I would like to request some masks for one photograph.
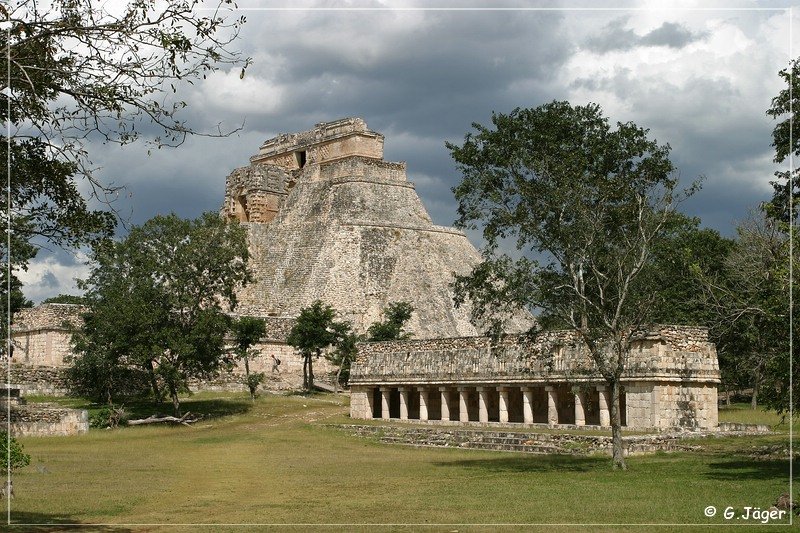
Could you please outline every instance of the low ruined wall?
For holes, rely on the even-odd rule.
[[[37,405],[20,405],[12,408],[10,424],[11,434],[18,437],[33,436],[64,436],[81,434],[89,431],[88,411],[84,410],[60,408],[36,404]],[[8,424],[8,418],[4,408],[0,414],[0,424]]]
[[[23,395],[50,395],[59,396],[66,395],[68,391],[67,386],[66,373],[64,368],[56,368],[44,366],[28,366],[20,364],[12,364],[10,368],[10,382],[19,385]]]
[[[612,436],[585,435],[566,433],[545,433],[477,430],[441,427],[413,427],[358,425],[338,425],[337,427],[355,436],[376,438],[385,443],[403,444],[419,446],[448,447],[510,451],[527,453],[585,455],[599,454],[612,455]],[[623,436],[623,455],[636,455],[661,451],[687,451],[695,449],[700,446],[682,442],[686,437],[693,438],[706,435],[693,433],[680,433],[674,434],[665,433],[661,434]]]

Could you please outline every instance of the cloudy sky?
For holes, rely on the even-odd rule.
[[[771,131],[775,123],[764,113],[782,86],[777,74],[792,58],[791,16],[786,3],[756,2],[672,2],[673,8],[663,9],[663,2],[616,2],[603,9],[586,10],[569,3],[543,2],[548,9],[483,10],[416,10],[430,2],[306,2],[307,10],[277,10],[290,2],[238,2],[247,20],[237,46],[254,61],[242,80],[238,69],[214,73],[205,83],[183,88],[180,96],[189,103],[185,118],[201,131],[244,124],[240,134],[220,139],[194,138],[177,149],[156,151],[150,157],[142,144],[121,149],[98,145],[89,148],[106,181],[126,185],[128,193],[117,202],[118,211],[134,225],[171,210],[186,218],[220,208],[226,176],[233,168],[246,165],[263,141],[280,133],[307,130],[316,123],[351,116],[363,117],[371,129],[385,134],[385,159],[408,162],[408,173],[436,224],[452,225],[456,208],[451,189],[460,180],[444,143],[461,141],[473,122],[489,124],[492,111],[509,112],[517,107],[534,107],[553,100],[567,100],[574,104],[598,103],[613,121],[632,121],[650,130],[653,137],[672,146],[672,158],[686,183],[704,175],[704,188],[683,206],[687,213],[701,217],[703,225],[731,236],[737,220],[770,195],[769,181],[777,167],[772,161]],[[87,273],[83,255],[43,249],[22,278],[27,296],[35,301],[63,292],[76,293],[73,279]],[[531,3],[449,3],[442,6],[477,7],[488,5],[516,8]],[[360,11],[319,8],[331,6],[368,7]]]

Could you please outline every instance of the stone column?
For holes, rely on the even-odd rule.
[[[558,424],[557,399],[557,392],[553,386],[546,386],[545,391],[547,392],[548,404],[548,424],[552,426]]]
[[[449,396],[449,391],[448,387],[438,387],[441,394],[441,420],[446,421],[450,421]]]
[[[397,388],[400,392],[400,420],[408,420],[409,391],[409,389],[404,387]]]
[[[428,394],[427,389],[423,387],[418,387],[419,395],[419,420],[424,421],[428,421],[428,413],[427,402]]]
[[[608,393],[606,386],[602,385],[598,385],[597,390],[599,393],[599,412],[600,426],[607,427],[611,425],[610,418],[609,402]]]
[[[364,389],[364,393],[366,397],[366,404],[367,402],[366,408],[368,411],[368,413],[364,413],[367,419],[372,419],[374,416],[374,389],[370,387]],[[351,389],[351,399],[352,397],[352,387]]]
[[[458,387],[459,395],[459,418],[461,422],[469,422],[468,403],[468,389],[465,387]]]
[[[380,387],[381,397],[381,418],[387,421],[390,417],[390,387]]]
[[[534,419],[533,412],[533,391],[531,387],[520,387],[523,394],[523,408],[524,424],[532,424]]]
[[[479,394],[479,422],[484,423],[488,422],[488,397],[489,391],[488,387],[477,387],[476,389]]]
[[[585,417],[584,396],[579,387],[573,387],[572,391],[574,395],[575,425],[580,426],[585,425]]]
[[[508,396],[509,394],[508,387],[501,386],[496,388],[499,394],[499,423],[508,423],[509,419],[508,406]]]

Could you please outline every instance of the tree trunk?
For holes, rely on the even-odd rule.
[[[246,378],[246,384],[248,387],[251,396],[251,400],[254,401],[255,399],[255,394],[256,390],[251,384],[250,380],[249,361],[248,357],[245,353],[243,357],[245,369]]]
[[[309,356],[308,363],[308,383],[309,381],[308,388],[309,392],[313,392],[314,383],[313,364],[313,357]],[[319,350],[317,350],[317,356],[319,356]]]
[[[760,370],[756,368],[753,383],[753,387],[751,401],[751,409],[756,410],[758,406],[757,398],[758,390],[760,379]]]
[[[627,468],[623,453],[622,432],[621,427],[620,404],[620,384],[618,378],[613,378],[609,383],[611,390],[611,410],[610,415],[612,430],[612,454],[613,468],[617,468],[625,470]]]
[[[341,371],[342,373],[342,368],[344,364],[344,359],[342,359],[342,363],[341,363],[337,372],[337,373],[334,385],[334,392],[337,393],[339,392],[338,389],[340,381]]]
[[[173,408],[175,416],[179,417],[181,416],[180,411],[180,407],[177,389],[176,385],[171,382],[168,385],[173,405]]]
[[[303,358],[303,386],[304,390],[309,391],[308,380],[308,363],[310,356],[304,353]]]
[[[725,395],[726,397],[726,407],[728,407],[729,408],[731,404],[731,394],[730,389],[726,387]]]
[[[152,359],[147,362],[148,373],[150,378],[151,385],[157,404],[160,405],[163,401],[163,397],[158,385],[156,377]]]

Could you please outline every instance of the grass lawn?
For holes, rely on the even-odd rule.
[[[753,447],[788,445],[788,426],[779,427],[774,435],[702,439],[704,452],[665,454],[628,458],[629,471],[612,471],[609,457],[542,456],[470,450],[423,448],[381,444],[373,440],[354,437],[323,424],[348,422],[344,396],[263,396],[252,403],[245,394],[202,393],[185,400],[184,409],[215,415],[190,427],[137,427],[92,431],[81,437],[20,438],[32,462],[14,476],[16,499],[12,500],[11,522],[62,525],[21,527],[17,530],[62,531],[67,523],[116,524],[120,527],[88,526],[88,530],[131,531],[197,530],[198,526],[177,524],[211,524],[204,531],[239,531],[243,528],[221,524],[273,524],[272,530],[420,531],[519,530],[519,526],[468,526],[474,524],[608,524],[584,529],[643,530],[654,526],[623,527],[612,524],[674,524],[657,528],[661,531],[685,531],[692,528],[680,524],[760,525],[756,520],[722,518],[723,509],[731,506],[739,517],[746,506],[767,509],[788,486],[788,460],[751,458]],[[737,408],[721,412],[721,420],[778,423],[777,416]],[[704,517],[704,509],[711,504],[720,511],[713,519]],[[550,531],[553,526],[530,526],[525,531]],[[576,525],[563,525],[558,531],[575,530]],[[147,405],[133,407],[134,412],[146,412]],[[80,400],[65,400],[79,407]],[[333,527],[322,524],[352,524]]]

